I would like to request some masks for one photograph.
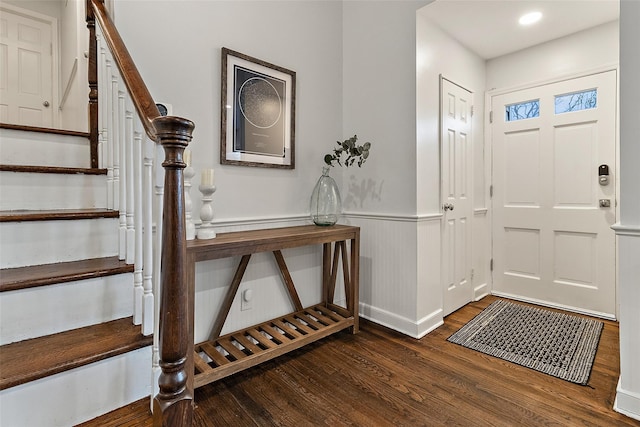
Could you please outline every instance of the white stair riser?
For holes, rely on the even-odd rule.
[[[90,167],[90,147],[88,139],[83,137],[30,132],[8,129],[0,129],[0,163],[11,165],[27,165],[50,166],[86,168]]]
[[[69,174],[52,174],[13,172],[1,171],[0,176],[1,193],[0,202],[0,210],[37,210],[105,208],[107,204],[106,176],[101,175]]]
[[[118,218],[100,218],[96,219],[11,222],[0,223],[0,258],[1,268],[9,268],[103,257],[114,256],[118,254]]]
[[[151,347],[146,347],[141,349],[15,387],[3,390],[0,394],[0,425],[8,427],[34,427],[38,426],[57,427],[76,425],[151,395]]]
[[[131,316],[133,315],[133,273],[126,273],[116,275],[59,284],[0,293],[0,345],[56,333]]]

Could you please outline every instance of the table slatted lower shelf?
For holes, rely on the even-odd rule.
[[[354,319],[346,309],[332,304],[320,304],[235,332],[225,335],[214,340],[201,343],[196,345],[194,358],[195,372],[194,387],[196,388],[223,378],[276,357],[354,325]]]

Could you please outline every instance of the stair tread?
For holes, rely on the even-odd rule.
[[[90,209],[65,209],[43,210],[20,210],[0,211],[0,222],[38,221],[55,220],[68,220],[83,219],[106,218],[118,218],[119,212],[114,210],[101,208],[92,208]]]
[[[95,258],[83,260],[49,264],[4,269],[0,270],[0,292],[16,290],[67,282],[125,273],[133,272],[134,266],[114,256],[114,257]]]
[[[89,133],[80,131],[61,129],[48,128],[23,125],[18,125],[6,123],[0,123],[0,128],[16,130],[34,132],[54,134],[75,136],[89,138]]]
[[[90,175],[107,175],[107,169],[101,168],[87,168],[69,167],[49,166],[27,165],[0,164],[0,171],[15,172],[38,173],[72,174],[71,175],[79,174]]]
[[[140,326],[133,325],[132,317],[121,319],[46,336],[9,344],[0,347],[0,390],[12,387],[62,372],[102,360],[153,344],[153,336],[143,336],[140,332]]]

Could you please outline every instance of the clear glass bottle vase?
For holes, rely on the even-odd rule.
[[[333,178],[329,176],[330,167],[325,166],[320,177],[315,186],[312,193],[310,203],[310,208],[311,218],[316,225],[321,226],[329,226],[333,225],[337,222],[342,209],[341,204],[341,197],[336,183]]]

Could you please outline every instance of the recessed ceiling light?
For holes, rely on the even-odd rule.
[[[539,21],[542,17],[542,13],[537,11],[533,12],[531,12],[521,16],[519,19],[519,24],[524,26],[529,25],[530,25]]]

